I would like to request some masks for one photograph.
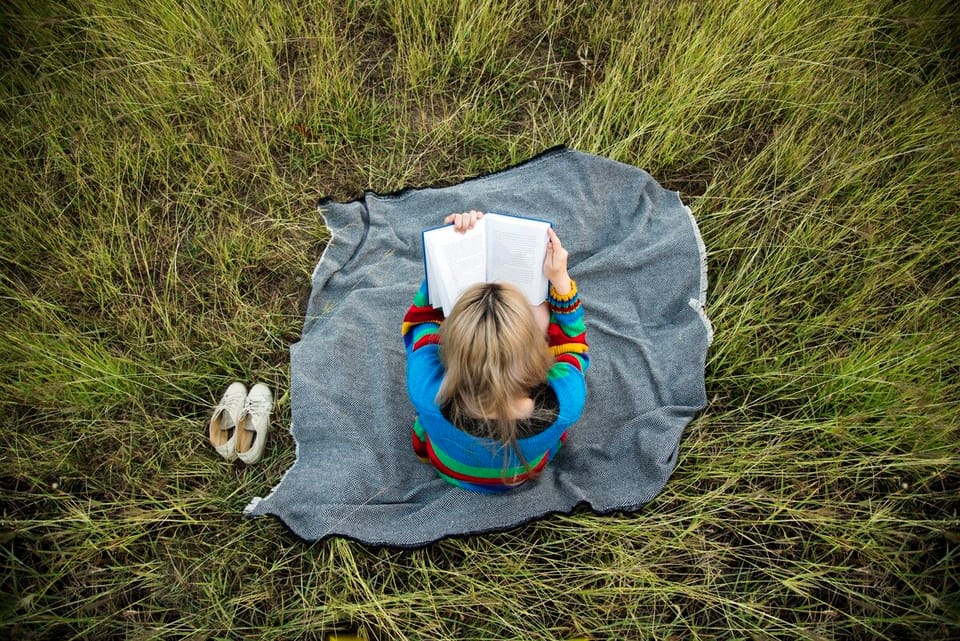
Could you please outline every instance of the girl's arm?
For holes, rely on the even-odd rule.
[[[401,330],[407,355],[407,388],[415,407],[425,394],[418,386],[410,383],[422,383],[432,376],[437,376],[442,373],[435,353],[422,348],[428,345],[439,343],[439,331],[444,318],[442,310],[434,309],[427,300],[426,280],[421,285],[403,319]],[[418,415],[415,419],[411,436],[413,448],[418,458],[427,463],[427,437]]]
[[[413,303],[406,312],[401,326],[401,330],[407,354],[411,354],[425,345],[439,343],[439,330],[444,318],[442,310],[434,308],[428,303],[426,281],[424,280],[414,297]]]
[[[589,365],[589,347],[587,342],[583,308],[579,298],[576,282],[570,279],[567,294],[560,294],[552,283],[548,295],[548,304],[551,315],[548,331],[548,345],[557,362],[567,363],[580,372],[585,372]]]
[[[401,327],[401,333],[404,339],[407,355],[411,354],[425,345],[439,343],[439,328],[444,319],[442,310],[433,308],[428,301],[426,280],[424,280],[414,298],[413,303],[405,315]],[[483,219],[483,213],[475,210],[462,213],[452,213],[445,217],[444,224],[453,224],[457,233],[465,233],[474,228],[478,220]]]
[[[570,277],[567,270],[568,251],[563,247],[555,231],[550,229],[546,256],[544,264],[544,273],[551,282],[547,300],[550,313],[550,321],[547,332],[550,349],[557,362],[567,363],[582,374],[589,365],[588,347],[582,307],[575,282]]]

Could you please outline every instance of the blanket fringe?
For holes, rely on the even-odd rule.
[[[694,234],[698,249],[700,261],[700,286],[699,299],[690,299],[688,303],[698,314],[707,332],[707,342],[708,346],[712,344],[714,332],[713,326],[705,311],[706,297],[708,286],[706,249],[701,233],[691,209],[681,201],[681,204],[688,215]],[[680,200],[679,192],[675,192],[677,196],[678,200]]]
[[[277,485],[274,486],[266,497],[253,497],[249,504],[243,510],[243,516],[250,518],[260,515],[255,512],[262,501],[269,501],[283,483],[287,476],[293,471],[300,459],[300,442],[294,437],[295,447],[295,460],[293,465],[285,472]],[[292,433],[292,424],[291,431]]]

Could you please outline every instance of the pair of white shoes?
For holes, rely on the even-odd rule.
[[[234,382],[228,387],[221,400],[214,410],[209,426],[209,438],[218,453],[228,461],[232,461],[238,458],[248,464],[257,462],[263,454],[273,405],[272,394],[266,385],[257,382],[249,391],[241,382]]]

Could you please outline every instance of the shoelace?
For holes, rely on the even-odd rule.
[[[238,393],[234,394],[226,394],[222,402],[222,405],[227,406],[231,406],[235,404],[238,400],[245,402],[244,395]],[[241,405],[242,408],[242,402]]]
[[[248,397],[244,408],[244,412],[262,414],[268,413],[269,411],[270,403],[263,399],[249,399]]]

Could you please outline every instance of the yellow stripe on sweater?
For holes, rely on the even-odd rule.
[[[550,347],[551,354],[555,357],[565,353],[585,353],[589,350],[589,346],[587,344],[579,343],[566,343]]]
[[[550,290],[550,296],[559,302],[568,302],[574,298],[577,294],[577,286],[575,281],[571,279],[571,289],[567,294],[559,295],[551,283]]]

